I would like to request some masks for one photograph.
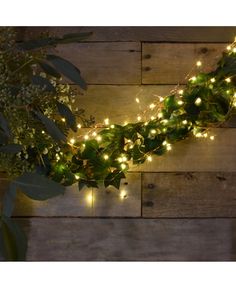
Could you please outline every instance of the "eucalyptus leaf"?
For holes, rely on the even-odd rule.
[[[0,152],[5,153],[15,154],[21,152],[22,148],[22,146],[18,144],[6,144],[8,145],[0,146]]]
[[[85,82],[81,76],[80,70],[74,65],[67,60],[55,55],[50,55],[52,54],[48,55],[47,56],[47,60],[52,63],[57,70],[62,74],[73,82],[78,85],[83,89],[85,90],[87,87],[87,86]]]
[[[39,86],[46,91],[53,92],[55,92],[55,87],[51,84],[49,80],[38,75],[34,75],[31,80],[32,82],[32,84]]]
[[[75,133],[77,131],[76,122],[76,118],[75,116],[69,108],[69,107],[63,104],[64,103],[57,102],[57,107],[60,114],[63,118],[65,118],[68,125]]]
[[[35,113],[40,120],[44,125],[47,131],[53,139],[54,138],[56,141],[61,142],[66,142],[66,137],[51,119],[47,118],[45,115],[38,111],[35,111]]]
[[[65,189],[61,184],[57,183],[46,177],[37,173],[33,172],[28,172],[19,177],[14,180],[13,181],[14,184],[25,194],[30,198],[34,199],[35,200],[46,200],[59,195],[63,194]]]

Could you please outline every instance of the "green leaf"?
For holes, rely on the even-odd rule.
[[[35,111],[35,113],[37,116],[41,121],[44,125],[47,131],[53,139],[54,138],[56,141],[61,142],[66,142],[67,138],[66,137],[56,125],[53,121],[45,116],[45,115],[38,111]]]
[[[14,180],[13,181],[15,185],[21,189],[24,194],[25,194],[29,197],[35,200],[46,200],[64,193],[64,187],[58,183],[57,183],[42,175],[32,172],[28,172],[19,177]]]
[[[63,118],[65,118],[67,123],[71,129],[75,132],[77,131],[76,121],[76,117],[75,116],[69,108],[69,107],[63,104],[64,103],[57,102],[57,107],[60,114]]]
[[[116,170],[114,171],[113,172],[108,174],[104,181],[104,186],[107,187],[110,185],[111,185],[118,189],[120,188],[120,183],[122,178],[125,178],[125,174],[122,171]]]
[[[25,260],[27,247],[27,241],[26,237],[24,233],[17,223],[15,223],[11,218],[5,217],[3,214],[0,223],[0,239],[1,247],[0,245],[1,253],[6,261],[21,261]]]
[[[65,34],[62,38],[57,41],[57,43],[61,44],[65,44],[70,43],[79,42],[86,39],[92,35],[94,33],[90,32],[83,32],[79,33],[73,33]]]
[[[3,200],[3,212],[2,212],[5,216],[10,217],[11,217],[12,214],[14,209],[15,203],[15,201],[17,189],[16,185],[14,183],[10,183],[9,186],[8,190],[5,192]]]
[[[46,91],[51,92],[55,92],[55,88],[54,87],[50,82],[49,80],[40,76],[36,75],[34,75],[31,80],[33,85],[39,86]]]
[[[94,180],[89,180],[91,179],[86,180],[84,179],[80,179],[78,183],[79,190],[81,190],[85,187],[92,188],[98,188],[98,185],[96,181]]]
[[[7,145],[1,146],[0,148],[0,152],[4,153],[8,153],[15,154],[21,152],[22,148],[22,146],[18,144],[9,144]]]
[[[51,55],[47,55],[47,60],[51,62],[58,71],[69,79],[73,82],[78,85],[83,89],[85,90],[87,87],[87,86],[80,74],[80,70],[75,66],[67,60],[64,59],[58,56],[49,54]]]
[[[8,123],[6,119],[0,111],[0,126],[2,130],[3,130],[7,137],[11,137],[9,136],[11,135]]]
[[[47,46],[55,45],[56,43],[56,38],[46,37],[48,38],[36,39],[35,39],[23,42],[18,44],[18,46],[20,49],[27,50],[31,50],[44,47]]]
[[[40,68],[41,67],[44,71],[45,73],[56,78],[60,78],[61,76],[61,74],[56,71],[52,66],[43,61],[39,61]]]

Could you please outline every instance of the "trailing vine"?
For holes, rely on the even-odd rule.
[[[173,144],[188,137],[191,133],[197,137],[205,137],[214,140],[214,135],[209,134],[209,128],[217,127],[230,118],[236,105],[236,50],[235,43],[227,47],[217,65],[216,69],[208,73],[200,73],[190,78],[184,89],[174,91],[168,96],[160,97],[158,103],[152,103],[149,108],[152,112],[152,118],[143,122],[140,115],[137,123],[128,123],[124,125],[111,124],[108,119],[104,119],[104,127],[99,129],[95,126],[84,136],[81,128],[93,125],[93,119],[86,120],[73,104],[76,94],[69,85],[61,84],[61,75],[65,76],[85,90],[86,85],[78,69],[66,60],[51,54],[47,54],[47,47],[79,40],[89,35],[69,35],[62,38],[50,37],[18,44],[14,40],[15,35],[6,30],[1,30],[0,75],[0,168],[8,173],[11,180],[9,188],[4,197],[1,222],[0,237],[0,247],[3,255],[7,260],[24,259],[26,250],[26,243],[24,235],[10,218],[14,208],[14,200],[18,188],[32,199],[43,200],[62,194],[65,186],[78,183],[78,191],[84,187],[97,187],[102,182],[105,187],[112,185],[119,189],[121,179],[133,164],[140,164],[153,159],[153,155],[160,156],[172,149]],[[70,137],[70,130],[81,137]],[[201,62],[196,63],[200,66]]]

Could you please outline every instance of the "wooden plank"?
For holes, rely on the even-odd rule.
[[[138,173],[128,173],[126,179],[122,179],[120,189],[118,190],[111,187],[105,189],[102,185],[99,189],[91,189],[85,188],[80,191],[79,192],[77,184],[67,188],[65,194],[46,201],[35,201],[25,196],[22,192],[18,192],[14,214],[16,216],[41,216],[45,217],[49,216],[54,217],[58,216],[73,217],[86,217],[84,216],[93,217],[108,217],[112,216],[117,217],[141,217],[141,175]],[[2,197],[5,191],[5,187],[1,187],[0,192],[0,205],[1,207]]]
[[[214,141],[204,138],[200,138],[190,137],[182,141],[175,143],[172,150],[162,156],[153,156],[153,162],[145,162],[144,164],[137,166],[133,166],[131,170],[136,172],[140,171],[147,172],[170,172],[189,171],[193,172],[198,171],[213,171],[217,172],[221,171],[234,172],[236,171],[236,155],[235,151],[236,139],[236,129],[232,128],[217,128],[209,130],[211,135],[215,135],[215,139]]]
[[[139,41],[170,42],[233,42],[236,32],[236,27],[129,27],[125,26],[121,27],[57,27],[50,27],[23,27],[20,29],[24,29],[26,39],[38,37],[41,33],[47,31],[51,34],[61,36],[67,33],[90,32],[91,30],[94,34],[85,41]]]
[[[152,102],[157,100],[159,95],[160,96],[164,97],[177,87],[176,85],[89,85],[86,92],[82,92],[75,86],[73,86],[76,91],[77,95],[75,102],[75,107],[83,108],[87,117],[91,115],[95,116],[96,123],[103,123],[105,118],[109,118],[111,123],[120,124],[135,122],[137,121],[137,116],[143,115],[144,110],[146,110]],[[223,125],[225,127],[236,127],[236,116]],[[138,105],[134,99],[139,98],[140,102]],[[142,118],[143,121],[150,120],[147,118]],[[182,89],[185,87],[181,85],[178,89]]]
[[[28,218],[30,219],[18,220],[24,227],[29,239],[27,258],[30,261],[137,261],[164,261],[168,260],[175,261],[221,261],[236,260],[236,219],[92,219],[46,218],[42,219],[38,218]]]
[[[59,45],[55,48],[55,53],[71,62],[80,69],[83,76],[87,83],[92,84],[141,84],[141,47],[140,43],[132,42],[123,42],[121,43],[79,43]]]
[[[143,204],[142,213],[143,217],[151,218],[166,217],[170,218],[187,217],[236,217],[236,172],[220,173],[195,173],[187,172],[185,173],[144,173],[142,178]]]
[[[198,44],[178,44],[174,43],[170,44],[160,43],[144,43],[142,47],[142,84],[167,84],[186,83],[188,79],[194,75],[199,71],[209,72],[216,67],[217,62],[226,46],[223,44],[206,44],[202,43]],[[202,61],[203,65],[201,69],[197,68],[195,64],[198,59]]]

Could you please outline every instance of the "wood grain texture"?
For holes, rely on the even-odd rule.
[[[143,204],[142,213],[143,217],[153,218],[164,217],[172,218],[185,217],[236,217],[236,173],[195,173],[187,172],[185,173],[144,173],[142,178]]]
[[[208,44],[204,43],[196,44],[179,44],[171,43],[173,44],[159,43],[142,43],[142,82],[144,84],[169,84],[186,83],[189,78],[198,73],[198,71],[209,72],[216,67],[217,62],[220,58],[223,51],[226,47],[225,44]],[[197,69],[195,65],[197,60],[201,60],[203,64],[201,69]]]
[[[120,189],[118,190],[113,187],[109,187],[105,189],[102,185],[99,189],[84,188],[79,192],[77,184],[67,188],[65,194],[45,201],[36,201],[29,198],[19,191],[17,195],[15,208],[14,212],[14,216],[24,216],[61,217],[136,217],[141,217],[141,175],[138,173],[128,173],[126,179],[122,179]],[[0,208],[2,203],[2,198],[6,190],[6,185],[0,187]],[[125,198],[121,197],[121,191],[125,195]]]
[[[79,43],[59,45],[55,48],[56,54],[68,60],[80,69],[83,77],[86,79],[86,83],[93,84],[141,84],[141,56],[140,58],[141,51],[141,47],[140,43],[133,42],[111,43],[105,42],[107,43]]]
[[[128,261],[132,260],[137,261],[164,261],[168,260],[177,261],[219,261],[236,260],[236,234],[236,219],[87,219],[45,218],[43,219],[37,218],[18,220],[24,227],[29,239],[29,244],[27,256],[27,260],[34,261]]]
[[[164,155],[162,156],[154,156],[152,162],[145,162],[144,164],[137,166],[132,166],[132,171],[155,172],[173,172],[188,171],[192,172],[196,171],[235,172],[236,170],[236,155],[235,151],[236,143],[236,129],[232,128],[216,128],[210,130],[210,135],[215,135],[215,139],[214,141],[204,138],[200,138],[191,137],[173,144],[173,149]]]
[[[91,30],[94,34],[85,41],[139,41],[170,42],[232,42],[235,36],[236,32],[236,27],[160,27],[156,26],[144,27],[98,27],[100,26],[92,27],[55,27],[21,27],[24,33],[25,39],[28,39],[37,37],[43,32],[47,31],[51,34],[61,36],[67,33],[90,32]]]

